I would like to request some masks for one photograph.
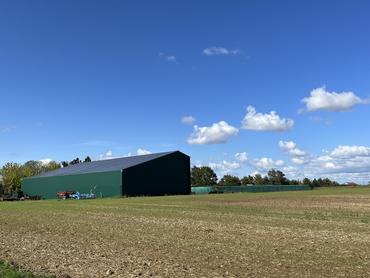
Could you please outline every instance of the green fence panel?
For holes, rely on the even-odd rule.
[[[244,185],[242,186],[203,186],[199,187],[195,186],[192,187],[192,194],[199,194],[220,193],[227,193],[250,192],[267,192],[286,191],[309,190],[312,188],[307,185]]]

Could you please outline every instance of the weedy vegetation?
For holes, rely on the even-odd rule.
[[[21,269],[20,267],[9,263],[3,262],[0,261],[0,277],[5,278],[51,278],[51,276],[37,275],[27,272]]]

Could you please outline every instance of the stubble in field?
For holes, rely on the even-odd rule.
[[[72,277],[272,277],[370,277],[370,188],[344,189],[317,190],[304,192],[257,193],[170,197],[154,197],[73,201],[43,201],[11,203],[0,203],[0,260],[15,262],[36,273],[53,274],[60,277],[67,274]]]

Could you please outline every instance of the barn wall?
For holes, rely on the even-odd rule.
[[[180,152],[174,152],[174,153],[137,165],[127,169],[124,169],[122,173],[123,195],[130,196],[164,195],[190,194],[191,190],[190,183],[190,157]]]
[[[121,171],[113,171],[109,172],[103,172],[73,175],[56,176],[50,177],[29,178],[22,180],[22,190],[29,195],[38,195],[46,199],[53,199],[57,198],[56,193],[69,190],[78,191],[81,193],[90,193],[90,190],[96,187],[95,192],[97,196],[110,197],[122,195],[122,176]]]

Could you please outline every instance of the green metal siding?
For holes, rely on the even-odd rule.
[[[27,178],[22,181],[22,190],[29,195],[38,195],[46,199],[53,199],[57,198],[56,194],[59,192],[69,190],[79,191],[81,193],[90,193],[90,190],[95,188],[95,192],[99,198],[99,196],[107,197],[122,196],[122,171],[112,171],[108,172],[100,172],[75,175],[70,175],[47,177],[43,177]]]

